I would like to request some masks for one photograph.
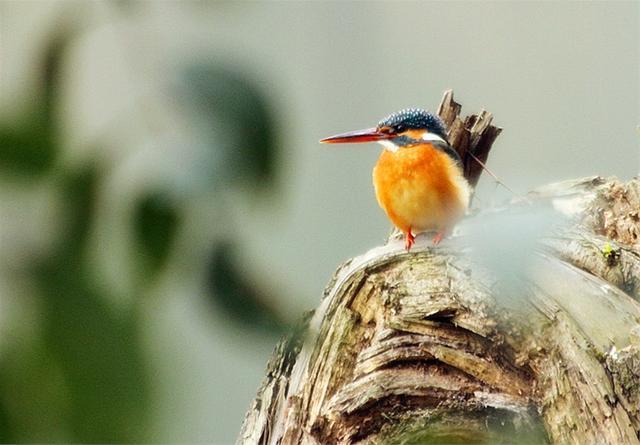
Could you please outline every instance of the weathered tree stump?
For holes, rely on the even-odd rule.
[[[328,286],[319,307],[302,322],[299,329],[277,347],[263,383],[246,416],[238,444],[469,443],[640,444],[640,178],[624,184],[614,178],[593,177],[549,185],[504,208],[472,217],[479,220],[487,213],[496,218],[515,213],[563,215],[535,245],[521,267],[508,269],[506,275],[479,261],[466,230],[435,248],[420,237],[413,251],[407,254],[397,238],[341,265]]]

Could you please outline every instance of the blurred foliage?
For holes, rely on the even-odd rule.
[[[31,177],[43,174],[52,166],[57,150],[47,117],[41,113],[24,120],[29,122],[11,126],[0,124],[0,165],[5,173],[15,173],[22,176]]]
[[[221,242],[214,247],[208,269],[209,273],[207,279],[208,288],[215,304],[232,318],[252,329],[264,330],[279,334],[285,331],[287,324],[267,303],[268,297],[259,288],[248,281],[237,264],[235,252],[236,248],[230,242]]]
[[[129,442],[143,439],[149,392],[149,383],[140,343],[136,311],[118,311],[108,305],[109,299],[97,284],[86,258],[87,239],[92,225],[98,178],[97,168],[90,167],[78,172],[64,172],[60,178],[59,191],[65,207],[63,228],[52,251],[36,263],[31,273],[38,290],[37,297],[43,325],[39,331],[43,337],[35,339],[35,350],[14,350],[0,363],[0,381],[13,384],[3,388],[2,400],[21,399],[21,409],[9,416],[11,423],[2,430],[2,442],[9,442],[39,439],[49,439],[37,425],[43,417],[51,425],[64,425],[74,440],[85,442]]]
[[[214,185],[227,189],[242,182],[247,183],[257,192],[272,188],[275,175],[275,161],[277,157],[276,119],[261,87],[238,72],[221,67],[198,63],[190,66],[185,72],[185,83],[187,87],[187,97],[204,123],[208,146],[211,150],[210,171],[215,180]],[[230,318],[251,328],[280,334],[286,328],[286,324],[268,304],[271,299],[242,273],[242,268],[238,264],[236,253],[239,249],[234,238],[221,241],[212,246],[208,270],[207,285],[211,299],[218,308],[224,310]]]
[[[153,192],[142,197],[136,204],[134,216],[134,230],[137,247],[136,251],[142,256],[141,260],[146,266],[145,271],[153,276],[165,263],[176,235],[178,226],[181,221],[181,215],[168,195],[157,192]]]
[[[216,126],[209,125],[209,145],[212,150],[212,160],[211,171],[217,181],[222,181],[228,186],[240,180],[247,181],[260,189],[264,188],[267,182],[272,180],[275,172],[274,167],[277,151],[275,133],[276,123],[271,111],[272,109],[259,86],[239,73],[221,67],[202,64],[195,64],[185,71],[185,82],[190,92],[189,96],[199,113],[208,123],[215,122]]]
[[[67,390],[73,407],[70,422],[74,437],[83,442],[95,441],[124,442],[143,439],[138,428],[144,425],[145,411],[148,395],[148,386],[137,328],[137,315],[135,311],[119,312],[108,305],[109,297],[103,294],[96,282],[89,263],[85,260],[87,240],[92,223],[98,178],[97,169],[89,168],[83,171],[66,173],[60,190],[66,207],[64,213],[66,220],[64,232],[59,235],[57,248],[34,271],[42,296],[42,310],[45,324],[43,334],[46,348],[65,376]],[[135,425],[130,422],[131,418],[137,418]]]
[[[72,434],[73,439],[84,442],[107,441],[124,442],[142,439],[148,393],[148,380],[145,376],[143,357],[140,349],[135,312],[117,313],[107,306],[108,298],[99,291],[84,256],[92,219],[98,179],[97,169],[92,167],[81,171],[51,171],[60,148],[56,136],[56,95],[59,90],[60,67],[72,34],[60,29],[49,42],[42,59],[40,88],[36,90],[32,111],[13,125],[3,123],[0,127],[0,164],[11,177],[40,178],[53,173],[64,208],[66,221],[53,249],[29,271],[38,290],[36,296],[43,324],[38,331],[41,337],[20,343],[5,353],[0,368],[0,384],[2,404],[0,415],[3,424],[0,438],[1,442],[52,440],[51,434]]]
[[[29,178],[43,174],[52,167],[59,149],[55,135],[55,97],[56,87],[60,73],[60,65],[71,34],[68,30],[62,28],[50,39],[43,53],[40,74],[41,87],[36,93],[36,100],[31,109],[26,115],[13,124],[0,123],[0,163],[5,173],[12,173]]]
[[[30,282],[40,322],[31,338],[18,338],[2,351],[0,366],[0,442],[42,441],[123,442],[145,441],[148,429],[152,384],[142,345],[139,295],[129,299],[111,295],[114,291],[99,284],[100,269],[92,260],[89,241],[96,224],[99,185],[104,181],[105,170],[92,161],[72,169],[57,163],[60,150],[56,112],[60,87],[60,68],[65,59],[65,51],[74,35],[66,29],[58,29],[47,45],[40,65],[41,83],[34,93],[31,110],[14,122],[0,122],[0,172],[11,180],[45,180],[53,187],[62,209],[63,224],[52,224],[54,246],[38,256],[22,273]],[[248,183],[254,191],[262,190],[275,178],[274,161],[276,157],[275,118],[261,86],[232,71],[197,63],[186,71],[190,103],[203,119],[205,144],[210,148],[207,168],[214,181],[209,185],[218,190]],[[259,284],[249,280],[237,260],[240,247],[234,239],[221,239],[212,245],[206,285],[213,306],[229,315],[231,319],[261,333],[281,332],[286,325],[268,304],[269,300]],[[155,280],[168,262],[185,215],[171,193],[148,189],[138,197],[130,218],[130,228],[133,235],[134,267],[145,272],[146,283]],[[112,301],[133,301],[121,306],[113,306]]]
[[[64,251],[44,264],[37,274],[43,296],[44,340],[47,351],[64,375],[65,385],[72,408],[68,421],[74,438],[83,442],[105,441],[110,442],[126,442],[142,440],[147,417],[145,407],[148,403],[149,383],[139,339],[137,313],[119,313],[108,306],[108,299],[98,289],[87,270],[73,256],[65,266],[63,259],[74,252]]]

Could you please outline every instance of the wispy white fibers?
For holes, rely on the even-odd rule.
[[[458,229],[459,237],[455,237],[455,243],[464,247],[467,258],[476,266],[485,269],[495,281],[493,290],[496,297],[507,300],[500,302],[508,306],[519,305],[527,294],[525,278],[534,258],[535,252],[540,249],[539,240],[569,222],[569,218],[555,209],[552,201],[532,203],[529,202],[503,208],[484,211],[461,222]]]

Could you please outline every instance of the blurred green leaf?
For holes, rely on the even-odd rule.
[[[236,72],[215,66],[201,64],[192,66],[186,71],[185,78],[191,93],[189,97],[195,106],[201,118],[205,119],[205,125],[209,125],[209,145],[213,152],[211,170],[218,180],[229,182],[244,180],[257,186],[273,179],[275,159],[277,155],[276,134],[276,124],[272,104],[268,102],[264,91],[266,87]]]
[[[42,73],[41,83],[42,81],[41,100],[45,121],[50,123],[51,128],[54,126],[54,119],[55,105],[59,88],[61,67],[69,44],[74,36],[74,31],[68,26],[58,26],[51,37],[47,41],[47,45],[43,52],[41,68],[38,72]]]
[[[13,127],[4,125],[0,126],[0,164],[3,170],[21,175],[34,176],[43,174],[52,166],[57,150],[49,128],[41,116],[35,116],[28,123]]]
[[[9,414],[9,411],[6,406],[6,400],[2,399],[0,402],[0,443],[15,443],[17,440],[17,436],[15,432],[15,428]],[[0,368],[0,395],[4,396],[5,398],[10,396],[10,391],[7,391],[2,382],[7,380],[3,377],[5,373]]]
[[[33,110],[14,122],[0,124],[0,165],[3,170],[15,174],[30,177],[41,175],[51,168],[57,156],[59,149],[55,135],[55,102],[59,87],[59,75],[61,63],[72,34],[68,29],[63,27],[52,36],[43,52],[41,64],[37,72],[42,74],[39,85],[35,90],[35,102],[31,105]]]
[[[142,255],[146,271],[153,274],[159,270],[165,263],[176,235],[181,218],[178,210],[167,195],[158,192],[145,195],[136,205],[134,213],[134,229],[137,246],[136,251]]]
[[[70,258],[62,251],[59,256],[53,256],[41,266],[37,274],[42,296],[43,329],[46,348],[60,366],[67,383],[71,409],[70,425],[75,439],[80,442],[129,442],[142,440],[148,411],[148,376],[146,372],[136,316],[129,313],[119,313],[107,305],[109,298],[98,291],[99,287],[91,280],[91,275],[75,257]]]
[[[64,240],[63,245],[64,254],[70,257],[76,257],[81,256],[90,231],[96,199],[99,178],[97,165],[90,165],[78,170],[64,173],[60,181],[61,193],[63,197],[64,210],[63,215],[65,219],[65,233],[61,234]]]
[[[112,300],[96,282],[92,264],[85,259],[88,235],[95,218],[93,205],[96,201],[96,194],[99,177],[95,165],[63,176],[61,188],[65,210],[66,223],[53,252],[37,263],[33,273],[40,295],[40,307],[43,319],[42,331],[44,348],[56,364],[64,379],[69,401],[69,426],[74,439],[81,442],[129,442],[142,440],[147,418],[149,385],[138,329],[140,324],[135,311],[127,310],[118,311],[107,304]],[[35,398],[34,403],[49,403]]]
[[[281,334],[289,328],[286,323],[267,302],[268,300],[256,283],[252,283],[242,272],[241,268],[237,266],[234,260],[234,248],[230,243],[224,242],[214,246],[208,268],[207,285],[210,297],[216,306],[223,310],[236,321],[244,324],[251,329],[273,333]]]
[[[0,417],[2,424],[0,428],[0,439],[1,443],[25,441],[51,442],[67,440],[69,435],[67,420],[70,416],[66,383],[60,371],[59,363],[46,348],[41,339],[22,337],[3,352],[3,359],[0,365],[0,392],[1,402]]]

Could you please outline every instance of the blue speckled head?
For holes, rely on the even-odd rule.
[[[447,138],[447,131],[444,122],[437,116],[422,109],[415,109],[405,109],[398,112],[394,113],[383,119],[378,124],[378,128],[387,127],[391,128],[396,133],[401,133],[408,130],[426,130],[439,136],[446,140]]]

